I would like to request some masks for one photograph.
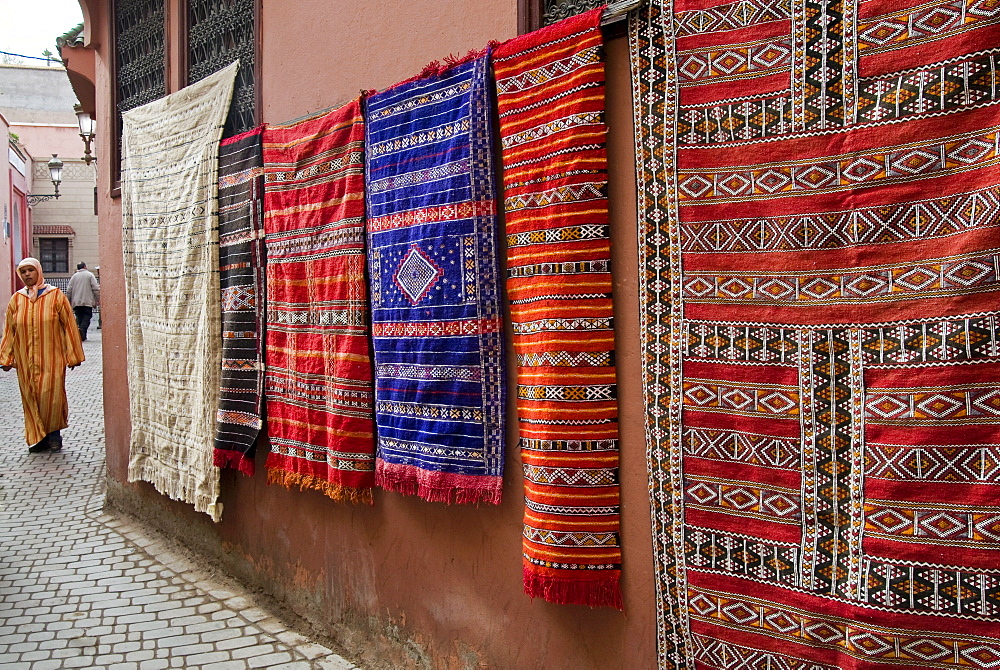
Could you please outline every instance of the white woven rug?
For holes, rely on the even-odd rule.
[[[221,515],[219,471],[212,462],[221,359],[221,313],[218,270],[217,189],[218,147],[231,98],[237,62],[182,90],[124,113],[122,185],[123,244],[126,304],[129,392],[132,427],[128,479],[146,481],[171,498],[188,502],[218,521]]]

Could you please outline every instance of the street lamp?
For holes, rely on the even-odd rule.
[[[35,195],[27,194],[27,198],[28,204],[32,206],[42,202],[54,199],[58,199],[60,195],[58,191],[62,176],[63,162],[59,160],[57,154],[52,154],[52,158],[47,162],[51,180],[54,186],[54,194]]]
[[[85,164],[89,166],[92,162],[96,161],[96,157],[92,154],[90,146],[94,136],[94,121],[90,114],[82,109],[82,107],[79,103],[74,105],[74,110],[76,114],[81,138],[83,139],[85,146],[85,153],[83,157]]]

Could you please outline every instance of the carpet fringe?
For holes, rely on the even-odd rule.
[[[449,504],[500,504],[502,497],[502,478],[465,475],[450,473],[430,473],[425,470],[408,465],[392,464],[379,460],[376,470],[376,484],[384,490],[396,492],[405,495],[416,496],[428,501]]]
[[[213,461],[214,465],[220,469],[225,468],[235,469],[249,477],[253,477],[255,473],[255,461],[241,452],[235,451],[222,450],[217,448],[214,452]]]
[[[334,501],[373,505],[374,501],[371,488],[358,488],[345,486],[310,474],[291,472],[277,468],[267,468],[267,483],[280,485],[288,489],[311,490],[318,490]]]
[[[150,483],[160,493],[172,499],[187,503],[193,504],[195,511],[208,514],[216,524],[221,520],[223,505],[212,495],[198,492],[198,482],[192,480],[189,476],[180,478],[162,470],[144,458],[139,462],[131,462],[128,469],[128,481],[132,483],[140,481]]]
[[[620,610],[624,610],[618,575],[607,575],[597,579],[575,580],[554,577],[536,573],[528,566],[523,567],[525,593],[532,598],[539,597],[549,602],[557,604],[582,605],[592,607],[610,607]]]

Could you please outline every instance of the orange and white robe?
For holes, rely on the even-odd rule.
[[[78,365],[85,360],[79,333],[69,301],[58,288],[48,287],[33,302],[22,290],[15,293],[8,304],[0,348],[0,365],[16,367],[25,418],[25,438],[28,445],[38,444],[48,433],[68,427],[68,406],[65,388],[66,367]]]

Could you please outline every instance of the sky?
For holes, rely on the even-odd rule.
[[[78,0],[0,0],[0,51],[39,57],[46,48],[56,54],[55,39],[83,21]],[[44,61],[25,59],[22,63],[44,65]]]

